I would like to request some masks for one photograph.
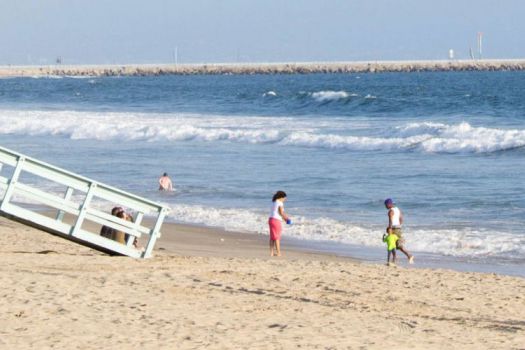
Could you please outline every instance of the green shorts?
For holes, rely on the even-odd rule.
[[[397,239],[396,245],[397,249],[402,249],[404,246],[405,241],[402,235],[402,231],[401,228],[393,228],[393,233],[398,236],[398,241]]]

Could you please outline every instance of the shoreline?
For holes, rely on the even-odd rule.
[[[368,246],[329,241],[308,240],[286,235],[285,230],[281,243],[283,256],[279,258],[269,256],[268,235],[254,232],[247,232],[228,230],[222,227],[217,227],[200,224],[179,222],[172,220],[165,220],[162,229],[162,235],[157,241],[154,251],[183,256],[200,257],[209,257],[254,258],[266,260],[288,260],[292,259],[334,261],[349,261],[378,266],[385,264],[386,256],[386,251],[383,246]],[[472,257],[458,257],[418,251],[409,249],[416,256],[416,263],[410,266],[402,253],[398,253],[398,266],[409,269],[442,269],[465,273],[483,273],[525,278],[525,272],[522,267],[525,260],[521,261],[506,260],[496,261],[486,261]],[[53,218],[56,213],[44,210],[45,214]]]
[[[282,257],[269,257],[268,236],[260,234],[228,231],[221,228],[199,225],[164,222],[162,232],[162,237],[157,241],[156,249],[172,254],[176,254],[185,256],[206,257],[252,258],[273,260],[292,259],[343,261],[364,262],[364,259],[357,259],[349,255],[343,255],[336,252],[326,251],[310,246],[309,242],[303,242],[296,239],[283,237]]]
[[[411,72],[464,71],[525,71],[525,59],[483,59],[481,60],[425,60],[403,61],[365,61],[343,62],[317,62],[251,63],[211,63],[189,64],[122,64],[100,65],[40,65],[33,66],[25,65],[0,65],[0,77],[34,77],[57,76],[86,77],[115,76],[151,76],[174,75],[241,75],[264,74],[311,74],[322,73],[326,74],[349,73]]]
[[[212,227],[204,225],[181,223],[168,221],[163,224],[163,234],[156,246],[169,253],[193,256],[230,256],[234,258],[241,258],[254,257],[262,259],[270,259],[268,251],[268,235],[245,232],[228,231],[220,227]],[[386,250],[382,247],[375,247],[356,245],[352,245],[336,242],[303,240],[293,237],[286,236],[286,231],[283,236],[282,245],[283,257],[292,259],[299,257],[303,259],[325,259],[339,261],[350,261],[374,265],[384,265],[386,258]],[[474,258],[446,256],[425,252],[413,251],[416,257],[416,263],[410,266],[402,253],[398,254],[399,266],[410,269],[444,269],[467,273],[490,273],[525,278],[525,272],[519,262],[502,264],[494,262],[485,262]],[[249,249],[245,252],[231,248],[230,244],[241,247],[246,245]],[[195,245],[195,237],[201,237],[200,245]],[[217,252],[219,246],[221,250]]]
[[[152,349],[237,348],[241,349],[264,348],[272,349],[305,348],[354,348],[383,349],[387,347],[422,349],[521,349],[525,339],[525,279],[485,273],[468,273],[437,269],[419,269],[395,268],[318,255],[300,254],[279,259],[258,258],[258,250],[251,256],[232,257],[230,252],[218,248],[220,240],[187,226],[177,226],[180,231],[175,241],[179,250],[173,254],[162,248],[168,238],[162,237],[152,259],[142,260],[107,255],[18,223],[0,217],[0,232],[4,240],[0,255],[0,289],[4,302],[0,306],[0,343],[3,347],[20,349],[41,348],[69,349],[74,342],[78,348],[89,349],[139,348]],[[233,251],[254,251],[250,244],[232,234],[219,234]]]

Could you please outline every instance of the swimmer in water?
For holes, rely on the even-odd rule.
[[[172,182],[167,173],[164,173],[159,179],[159,191],[173,191],[173,187]]]

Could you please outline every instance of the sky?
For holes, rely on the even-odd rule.
[[[477,32],[483,32],[483,58],[525,58],[525,1],[519,0],[178,0],[0,0],[0,64],[52,64],[60,56],[64,64],[172,63],[176,60],[180,63],[244,62],[361,61],[429,59],[448,59],[449,49],[454,49],[456,59],[468,59],[470,46],[475,52]]]

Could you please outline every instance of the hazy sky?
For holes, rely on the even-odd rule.
[[[485,58],[525,58],[525,1],[521,0],[170,0],[0,0],[0,64],[43,64],[52,62],[60,55],[65,63],[142,63],[173,62],[174,47],[178,47],[178,62],[295,61],[429,59],[446,59],[449,49],[454,49],[457,58],[467,58],[469,47],[475,49],[477,32],[483,32],[483,49]]]

